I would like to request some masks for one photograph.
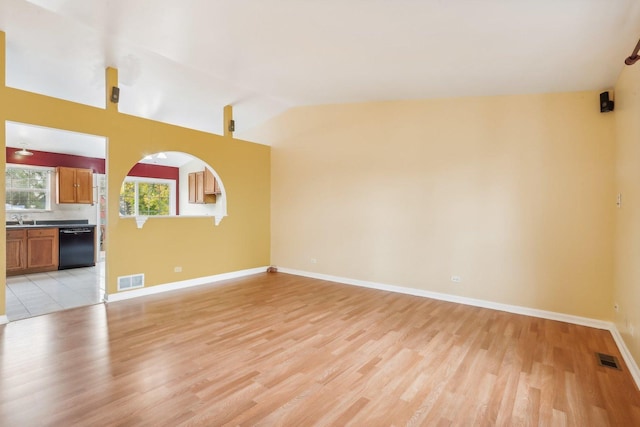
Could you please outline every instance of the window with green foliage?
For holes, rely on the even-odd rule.
[[[175,207],[176,203],[175,192],[175,181],[171,180],[146,178],[127,177],[121,186],[119,206],[120,214],[124,216],[139,216],[175,215]]]
[[[5,178],[6,186],[6,199],[5,206],[7,211],[18,210],[49,210],[51,206],[51,179],[52,169],[47,168],[15,166],[7,166]]]

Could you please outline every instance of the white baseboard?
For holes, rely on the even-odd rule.
[[[608,330],[611,328],[613,323],[594,319],[560,313],[512,305],[436,292],[366,281],[359,280],[291,269],[278,267],[279,272],[319,279],[352,285],[399,293],[429,298],[496,310],[559,321]]]
[[[7,324],[9,322],[7,316],[5,315],[1,315],[0,318],[0,325],[5,324]]]
[[[631,374],[639,390],[640,390],[640,370],[636,362],[628,348],[624,340],[615,325],[611,325],[613,326],[610,331]]]
[[[256,274],[263,273],[267,270],[267,266],[255,268],[225,273],[181,281],[152,286],[139,289],[118,292],[111,294],[105,294],[104,301],[110,303],[150,295],[197,286],[219,282],[225,280],[243,277]]]
[[[531,308],[500,303],[417,289],[341,277],[286,268],[278,267],[278,272],[289,274],[346,284],[387,291],[435,299],[450,302],[502,311],[546,319],[553,320],[606,330],[610,331],[637,386],[640,390],[640,370],[614,323],[601,320]]]

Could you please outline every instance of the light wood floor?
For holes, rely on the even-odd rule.
[[[640,396],[625,365],[622,371],[598,366],[594,352],[613,354],[622,360],[609,332],[552,321],[399,294],[354,287],[278,273],[266,273],[211,286],[60,312],[0,326],[0,426],[82,425],[87,426],[263,425],[267,426],[342,425],[371,426],[509,425],[640,426]]]

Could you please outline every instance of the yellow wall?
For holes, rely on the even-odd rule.
[[[6,64],[5,33],[0,31],[0,100],[4,100],[6,95],[6,90],[5,86],[6,78]],[[5,315],[6,311],[6,276],[0,275],[3,279],[0,283],[0,315]],[[0,165],[6,166],[6,133],[3,128],[0,132],[0,150],[5,152],[0,154]],[[6,271],[6,239],[2,238],[0,241],[0,247],[3,251],[0,251],[0,272]],[[0,101],[0,118],[4,117],[7,113],[8,103]],[[0,224],[6,224],[6,214],[5,209],[0,209]],[[6,195],[5,191],[0,191],[0,203],[5,206]],[[0,188],[5,188],[5,175],[0,174]],[[0,123],[4,123],[3,119]]]
[[[615,247],[615,283],[613,299],[619,306],[619,312],[613,314],[616,325],[635,360],[640,364],[640,161],[640,63],[633,66],[624,68],[616,86],[615,94],[616,150],[616,191],[622,194],[622,203],[617,212]]]
[[[100,109],[6,87],[3,78],[0,87],[0,122],[12,121],[103,136],[108,138],[107,155],[108,215],[107,240],[107,293],[116,293],[118,276],[140,273],[145,273],[146,286],[150,286],[268,265],[270,258],[269,246],[270,198],[270,147],[121,114],[110,104],[108,109]],[[117,202],[122,181],[131,167],[145,155],[159,151],[183,151],[200,158],[216,170],[223,181],[227,194],[228,216],[216,227],[212,218],[150,218],[142,229],[137,229],[134,220],[119,218]],[[0,33],[0,77],[4,77],[4,33]],[[5,285],[0,286],[0,315],[5,314]],[[1,131],[1,166],[5,165],[5,132]],[[4,255],[7,243],[3,239],[0,246]],[[182,273],[174,273],[174,266],[182,266]],[[5,269],[5,257],[1,256],[0,267]],[[7,220],[2,209],[2,224]],[[0,183],[4,188],[4,174]]]
[[[272,144],[272,264],[283,267],[445,293],[599,319],[611,319],[613,264],[614,123],[613,115],[599,113],[597,92],[390,102],[304,107],[290,110],[253,133],[256,138]],[[460,284],[450,282],[452,274],[463,277]]]

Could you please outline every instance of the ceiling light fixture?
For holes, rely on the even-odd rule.
[[[625,59],[625,64],[628,65],[632,65],[636,63],[640,58],[639,54],[638,53],[640,49],[640,41],[639,39],[638,43],[630,56]]]
[[[32,156],[34,153],[27,150],[26,148],[26,144],[21,144],[24,146],[19,150],[15,151],[15,155],[22,156]]]

